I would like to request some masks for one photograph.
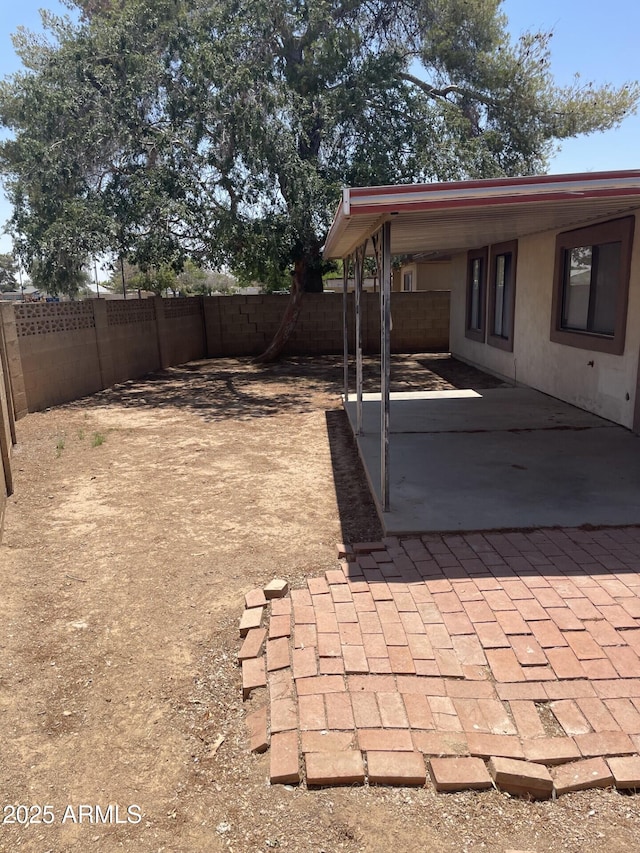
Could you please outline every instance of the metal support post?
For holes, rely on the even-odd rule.
[[[344,399],[347,403],[349,399],[349,391],[348,338],[348,276],[349,272],[350,258],[343,258],[343,357],[344,363],[343,367],[344,373]]]
[[[390,374],[391,354],[390,350],[391,320],[390,300],[391,296],[391,222],[386,222],[382,225],[381,234],[380,302],[381,308],[381,503],[383,511],[389,511],[390,490],[389,455],[390,409]]]

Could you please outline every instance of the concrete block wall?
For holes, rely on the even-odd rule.
[[[140,300],[89,300],[82,302],[2,305],[2,317],[13,410],[16,416],[66,402],[157,370],[201,358],[257,355],[264,351],[278,329],[289,300],[286,295],[241,295],[167,300],[159,298]],[[449,317],[449,293],[442,291],[394,293],[391,301],[393,324],[391,343],[393,352],[447,351],[448,347]],[[298,324],[284,352],[290,355],[338,354],[342,352],[343,303],[341,294],[306,294]],[[380,351],[380,306],[378,293],[363,293],[362,306],[363,351],[372,355]],[[354,351],[354,293],[348,294],[348,332],[350,352]]]

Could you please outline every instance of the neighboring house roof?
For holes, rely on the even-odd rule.
[[[630,171],[556,175],[378,187],[345,188],[323,250],[326,258],[347,257],[387,220],[391,219],[391,250],[393,254],[440,252],[450,253],[502,242],[546,230],[571,228],[590,220],[618,215],[640,206],[640,171]]]

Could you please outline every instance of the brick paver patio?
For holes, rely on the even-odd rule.
[[[308,580],[306,588],[290,590],[279,584],[248,593],[241,627],[242,645],[240,655],[251,750],[269,750],[271,783],[433,785],[443,791],[496,786],[515,794],[539,798],[595,786],[640,787],[640,527],[597,530],[553,529],[499,534],[433,535],[338,547],[338,568]]]

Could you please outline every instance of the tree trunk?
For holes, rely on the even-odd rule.
[[[265,351],[254,360],[259,363],[269,363],[278,359],[295,329],[301,311],[304,292],[322,292],[323,287],[320,263],[315,263],[306,256],[295,261],[291,291],[288,303],[279,327],[273,339]]]

